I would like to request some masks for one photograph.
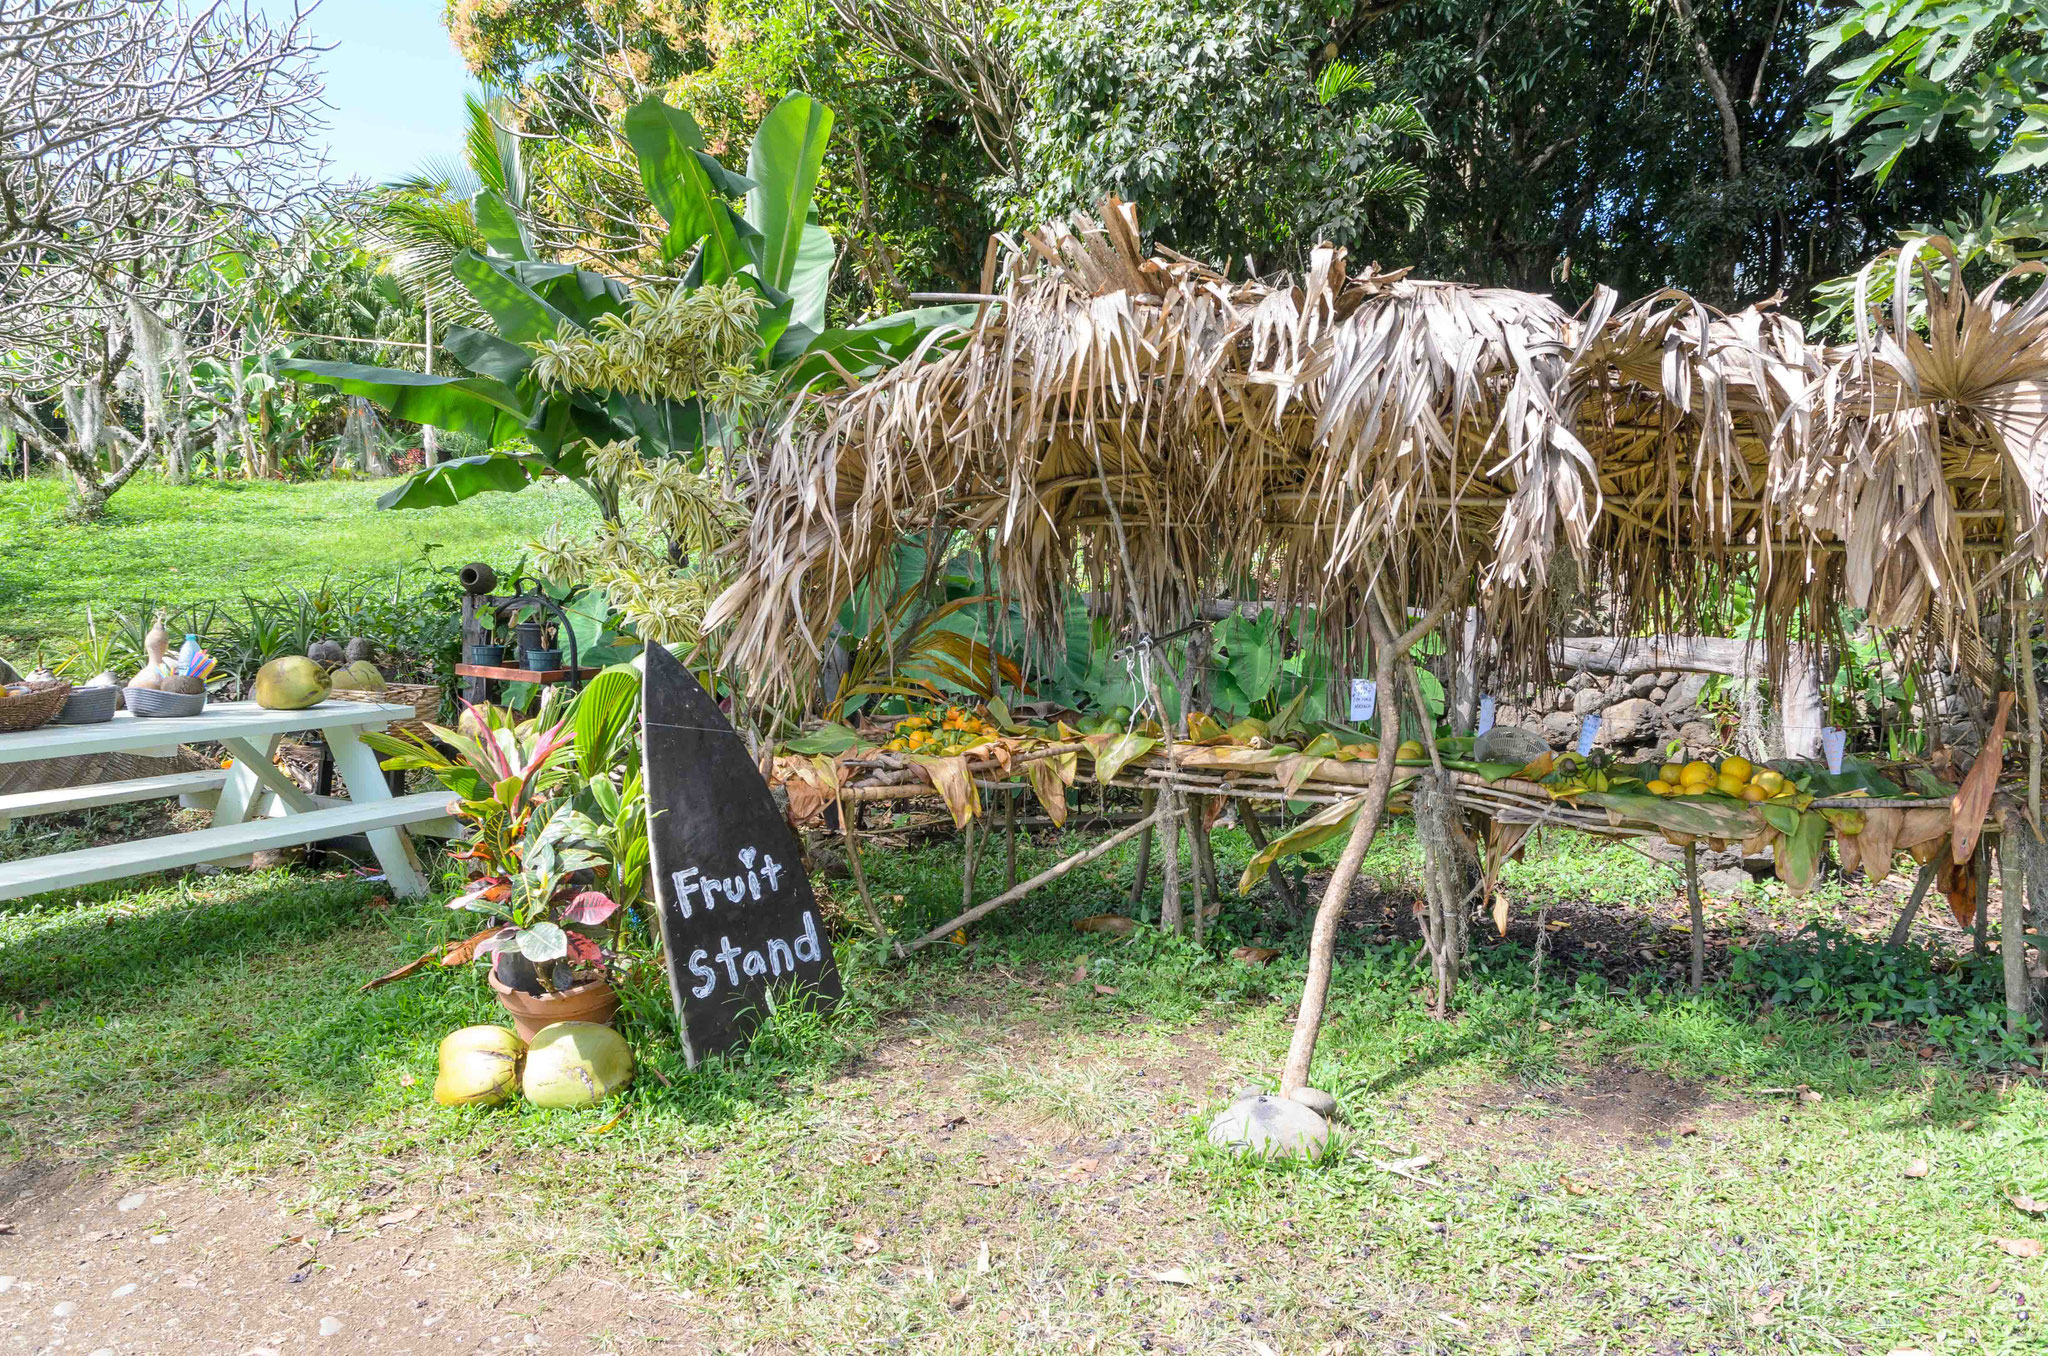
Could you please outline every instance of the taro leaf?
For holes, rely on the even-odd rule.
[[[999,695],[991,695],[986,702],[986,706],[992,720],[1005,734],[1014,735],[1021,733],[1023,728],[1015,720],[1007,705]]]
[[[909,761],[920,769],[941,797],[958,828],[964,828],[970,820],[981,812],[978,792],[968,766],[968,758],[964,755],[949,757],[932,757],[921,755],[909,755]]]
[[[1098,784],[1108,785],[1131,762],[1147,754],[1161,742],[1157,738],[1136,733],[1125,733],[1111,738],[1105,747],[1097,751],[1095,757],[1095,774]]]
[[[1241,895],[1248,895],[1277,859],[1308,851],[1349,831],[1353,819],[1364,805],[1366,798],[1361,796],[1328,805],[1284,834],[1274,839],[1247,864],[1238,886]]]
[[[1659,829],[1702,837],[1740,838],[1754,831],[1755,823],[1746,806],[1700,799],[1670,799],[1645,793],[1608,791],[1583,793],[1578,799],[1654,825]]]
[[[537,964],[562,958],[568,954],[569,946],[567,935],[561,927],[551,922],[541,922],[520,930],[517,936],[517,948],[521,955]]]
[[[1485,782],[1492,783],[1516,776],[1523,770],[1521,765],[1508,764],[1496,762],[1478,762],[1445,760],[1446,767],[1480,776]]]
[[[1757,806],[1758,811],[1766,822],[1781,834],[1790,836],[1798,831],[1800,814],[1796,806],[1788,803],[1761,802]]]
[[[816,755],[837,755],[855,747],[862,741],[858,732],[843,724],[827,721],[817,730],[805,735],[784,741],[782,747],[786,752]]]
[[[1885,777],[1868,761],[1853,757],[1845,757],[1841,774],[1830,774],[1823,765],[1789,761],[1770,765],[1787,776],[1796,776],[1805,783],[1805,789],[1815,796],[1839,796],[1860,790],[1877,797],[1895,797],[1907,794],[1898,784]],[[1942,795],[1952,794],[1953,788],[1943,788]]]
[[[1335,754],[1341,746],[1336,736],[1326,731],[1315,735],[1301,750],[1302,756],[1315,757],[1326,757]]]
[[[1304,687],[1268,721],[1268,737],[1277,742],[1285,737],[1297,723],[1308,695],[1308,688]]]
[[[1797,814],[1797,823],[1791,832],[1782,832],[1774,851],[1778,875],[1794,895],[1802,895],[1810,889],[1826,846],[1827,820],[1819,813],[1808,812]]]

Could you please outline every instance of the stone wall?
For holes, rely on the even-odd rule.
[[[1576,674],[1560,687],[1539,690],[1533,686],[1497,701],[1496,724],[1521,726],[1538,732],[1555,750],[1574,746],[1584,717],[1597,711],[1604,717],[1595,745],[1630,759],[1660,754],[1673,739],[1684,741],[1688,757],[1703,756],[1719,748],[1718,725],[1698,704],[1712,677],[1708,674],[1665,671],[1632,675]]]

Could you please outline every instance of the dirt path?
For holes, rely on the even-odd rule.
[[[399,1201],[352,1231],[314,1230],[259,1192],[212,1192],[194,1184],[121,1188],[103,1179],[67,1183],[58,1174],[16,1175],[0,1181],[0,1216],[13,1230],[0,1238],[0,1352],[114,1354],[174,1352],[203,1356],[278,1356],[297,1351],[463,1352],[660,1350],[685,1354],[703,1351],[682,1308],[583,1267],[548,1276],[496,1264],[491,1250]]]

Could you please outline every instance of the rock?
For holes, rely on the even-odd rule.
[[[1641,673],[1630,678],[1627,685],[1628,694],[1635,697],[1648,696],[1658,685],[1656,673]]]
[[[118,1210],[124,1213],[131,1212],[141,1207],[146,1201],[146,1195],[139,1193],[133,1193],[121,1198],[117,1204]]]
[[[79,1305],[73,1301],[61,1301],[51,1309],[52,1316],[61,1319],[67,1319],[78,1313]]]
[[[1738,868],[1726,868],[1718,870],[1701,872],[1700,885],[1702,893],[1706,895],[1732,895],[1744,892],[1755,882],[1747,871]]]
[[[1662,705],[1667,701],[1669,694],[1668,689],[1659,686],[1652,689],[1649,699]]]
[[[1607,705],[1608,699],[1607,694],[1599,688],[1587,688],[1578,692],[1574,699],[1572,709],[1574,714],[1581,717],[1600,710]]]
[[[1236,1100],[1214,1118],[1207,1135],[1212,1144],[1239,1154],[1268,1158],[1318,1158],[1329,1143],[1329,1126],[1322,1116],[1301,1103],[1261,1094]]]
[[[1652,738],[1658,727],[1660,713],[1654,704],[1642,697],[1633,697],[1606,708],[1603,717],[1603,723],[1599,738],[1602,744],[1629,744]]]
[[[1580,723],[1579,718],[1571,713],[1562,711],[1552,713],[1544,718],[1541,727],[1542,734],[1550,744],[1568,744],[1576,737]]]
[[[1684,723],[1679,729],[1678,734],[1685,747],[1687,753],[1697,755],[1713,751],[1717,746],[1717,738],[1714,729],[1704,722],[1692,721]]]
[[[1668,708],[1676,713],[1696,707],[1700,696],[1710,680],[1710,675],[1695,673],[1681,675],[1676,682],[1666,685],[1669,689],[1665,704]]]
[[[319,1335],[323,1338],[330,1338],[340,1334],[343,1325],[337,1317],[329,1315],[324,1317],[319,1321],[318,1328]]]
[[[1308,1108],[1327,1121],[1334,1118],[1337,1107],[1337,1101],[1333,1095],[1325,1091],[1309,1087],[1295,1089],[1289,1096],[1290,1100]]]
[[[1549,751],[1550,745],[1543,735],[1536,731],[1512,725],[1497,724],[1474,742],[1474,758],[1478,761],[1525,765]]]
[[[1564,685],[1565,690],[1575,694],[1597,686],[1600,681],[1597,676],[1587,671],[1581,670],[1573,675]]]

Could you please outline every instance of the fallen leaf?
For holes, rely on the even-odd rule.
[[[942,1120],[939,1129],[944,1130],[950,1130],[967,1123],[968,1117],[963,1114],[956,1114]]]
[[[1961,1132],[1969,1132],[1974,1130],[1978,1127],[1979,1121],[1975,1118],[1968,1118],[1958,1123],[1956,1129]]]
[[[980,1244],[976,1267],[976,1274],[987,1275],[991,1271],[990,1250],[987,1241],[983,1240]]]
[[[400,1072],[399,1081],[401,1086],[409,1088],[413,1086],[417,1083],[417,1077],[409,1070],[405,1070]]]
[[[879,1164],[887,1157],[888,1151],[886,1147],[876,1146],[862,1155],[862,1163],[867,1166],[874,1166]]]
[[[2016,1192],[2007,1196],[2008,1203],[2024,1213],[2035,1215],[2048,1214],[2048,1201],[2037,1199],[2024,1193]]]
[[[1088,962],[1086,957],[1076,962],[1074,971],[1070,981],[1076,984],[1086,982],[1088,974]]]
[[[1566,1174],[1560,1174],[1559,1181],[1569,1195],[1578,1196],[1586,1194],[1590,1188],[1588,1184],[1577,1180]]]
[[[1118,989],[1113,986],[1098,983],[1093,986],[1095,994],[1105,996],[1118,994]]]
[[[852,1244],[852,1251],[855,1256],[866,1256],[878,1252],[880,1247],[879,1240],[868,1234],[857,1234],[854,1238]]]
[[[376,1222],[376,1227],[380,1228],[406,1222],[418,1216],[424,1208],[416,1205],[391,1211],[379,1216]]]
[[[1194,1278],[1184,1267],[1176,1266],[1162,1271],[1141,1273],[1142,1279],[1164,1284],[1191,1286],[1195,1284]]]
[[[2029,1238],[2001,1238],[1993,1238],[1994,1244],[2002,1251],[2015,1258],[2028,1259],[2039,1257],[2048,1249],[2040,1240]]]
[[[1138,926],[1137,921],[1126,916],[1111,914],[1101,914],[1075,920],[1072,925],[1075,930],[1086,933],[1099,933],[1117,936],[1126,936]]]
[[[610,1132],[623,1120],[625,1112],[622,1110],[608,1120],[586,1132],[591,1135],[601,1135]]]
[[[1697,1123],[1686,1122],[1679,1125],[1676,1129],[1676,1133],[1681,1137],[1689,1137],[1698,1135],[1701,1131]]]
[[[1262,966],[1270,965],[1280,954],[1279,949],[1248,946],[1240,946],[1233,949],[1231,953],[1233,958],[1247,965]]]
[[[1905,1167],[1903,1175],[1908,1178],[1917,1179],[1929,1177],[1931,1171],[1931,1165],[1923,1158],[1915,1158]]]
[[[1805,1086],[1801,1086],[1798,1091],[1799,1099],[1803,1102],[1810,1103],[1818,1103],[1824,1100],[1824,1095],[1819,1092]]]

